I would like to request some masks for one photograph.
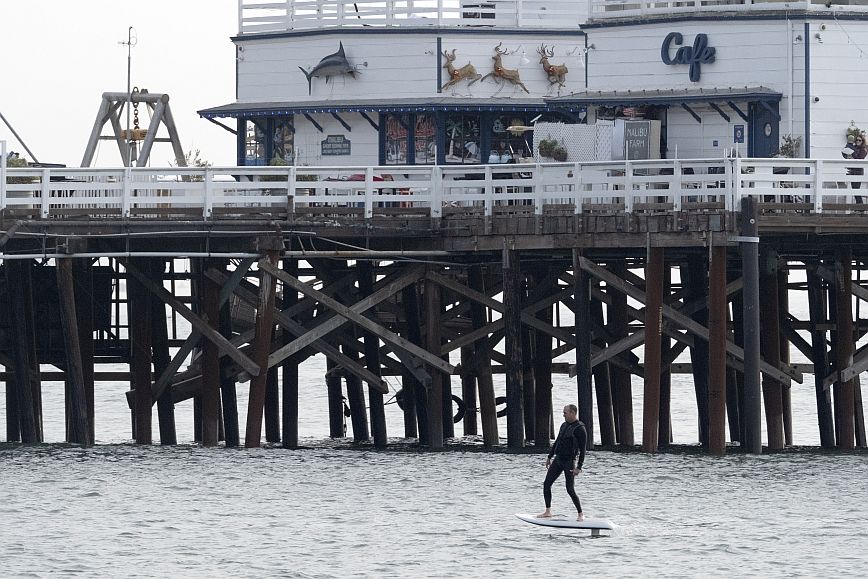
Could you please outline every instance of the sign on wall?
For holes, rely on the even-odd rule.
[[[745,136],[744,138],[745,133],[743,123],[738,125],[734,125],[734,130],[733,143],[745,143]]]
[[[321,156],[336,156],[351,155],[351,142],[343,135],[328,135],[325,139],[321,141]]]
[[[650,121],[626,121],[624,124],[624,149],[625,159],[629,160],[650,158],[650,145],[651,125]]]
[[[704,34],[697,34],[692,46],[681,46],[683,42],[683,34],[676,32],[671,32],[665,37],[661,49],[661,58],[664,64],[669,65],[689,64],[689,77],[692,82],[699,82],[701,74],[701,65],[713,63],[715,59],[716,49],[708,46],[708,36]],[[674,57],[671,53],[672,45],[680,46],[675,52]]]

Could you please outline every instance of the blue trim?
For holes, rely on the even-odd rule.
[[[774,117],[776,121],[780,122],[781,118],[779,112],[772,107],[767,103],[763,101],[757,101],[761,107],[762,106],[765,109]]]
[[[373,130],[379,130],[379,125],[364,111],[358,111],[361,116],[375,129]]]
[[[328,106],[309,107],[303,104],[269,109],[241,109],[226,111],[197,111],[202,118],[215,118],[264,117],[299,114],[322,114],[348,112],[384,112],[405,113],[446,111],[463,112],[481,112],[485,111],[500,112],[561,112],[565,110],[578,112],[584,107],[584,103],[577,105],[572,102],[556,103],[531,105],[490,104],[446,103],[411,105],[343,105],[338,103]],[[776,100],[780,100],[779,94]]]
[[[601,96],[585,95],[575,95],[553,98],[546,101],[551,107],[556,107],[562,103],[576,108],[580,105],[669,105],[685,103],[694,103],[729,102],[733,100],[779,102],[782,98],[782,93],[762,93],[724,94],[717,95],[713,93],[682,95],[675,94],[659,95],[650,95],[635,91],[618,94]]]
[[[319,125],[306,111],[303,115],[311,124],[319,130],[319,132],[323,133],[324,131],[321,125]]]
[[[244,166],[246,157],[245,141],[246,137],[246,120],[240,118],[235,120],[237,121],[236,146],[237,164],[239,166]]]
[[[513,28],[493,27],[426,27],[414,28],[394,27],[326,28],[258,34],[238,35],[230,38],[235,43],[248,41],[317,36],[337,35],[344,38],[348,36],[379,34],[390,35],[463,35],[511,36],[518,35],[547,36],[585,36],[584,32],[577,28],[559,29]]]
[[[811,119],[811,95],[810,84],[811,80],[810,69],[810,23],[805,21],[804,26],[805,64],[805,86],[804,119],[805,125],[804,130],[805,158],[811,158],[811,143],[810,139]]]
[[[742,118],[744,122],[749,123],[749,116],[738,107],[735,103],[731,101],[727,101],[727,105]]]
[[[349,133],[352,130],[350,125],[339,116],[337,112],[332,112],[331,114]]]
[[[681,106],[681,107],[689,113],[698,123],[702,123],[702,119],[701,118],[694,110],[690,108],[688,104],[682,101]]]
[[[728,123],[732,122],[730,118],[716,103],[712,102],[708,104],[711,108],[718,112],[721,117]]]
[[[442,77],[443,66],[442,61],[442,37],[437,35],[437,89],[437,93],[442,93],[442,84],[443,86]]]

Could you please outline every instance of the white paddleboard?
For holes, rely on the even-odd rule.
[[[525,522],[542,526],[550,527],[580,529],[586,529],[594,531],[595,536],[601,530],[613,530],[614,526],[611,522],[605,519],[601,519],[587,518],[583,521],[576,521],[575,516],[559,515],[554,515],[549,518],[540,518],[533,514],[521,513],[516,513],[515,516],[519,519]]]

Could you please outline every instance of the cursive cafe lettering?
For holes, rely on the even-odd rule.
[[[692,46],[682,46],[676,50],[674,57],[670,57],[671,44],[679,45],[683,44],[683,34],[676,32],[671,32],[665,37],[661,49],[661,57],[664,65],[689,64],[689,77],[692,82],[698,82],[701,74],[701,64],[707,64],[715,62],[716,49],[708,46],[708,38],[706,34],[697,34]]]

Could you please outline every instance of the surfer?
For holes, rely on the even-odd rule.
[[[552,518],[551,507],[551,486],[560,475],[564,473],[566,489],[577,510],[577,521],[583,521],[584,517],[579,498],[574,489],[575,477],[581,473],[586,451],[587,433],[584,424],[577,418],[578,410],[576,405],[570,404],[563,408],[564,421],[548,455],[546,462],[547,473],[543,485],[543,490],[546,510],[536,517],[541,518]]]

